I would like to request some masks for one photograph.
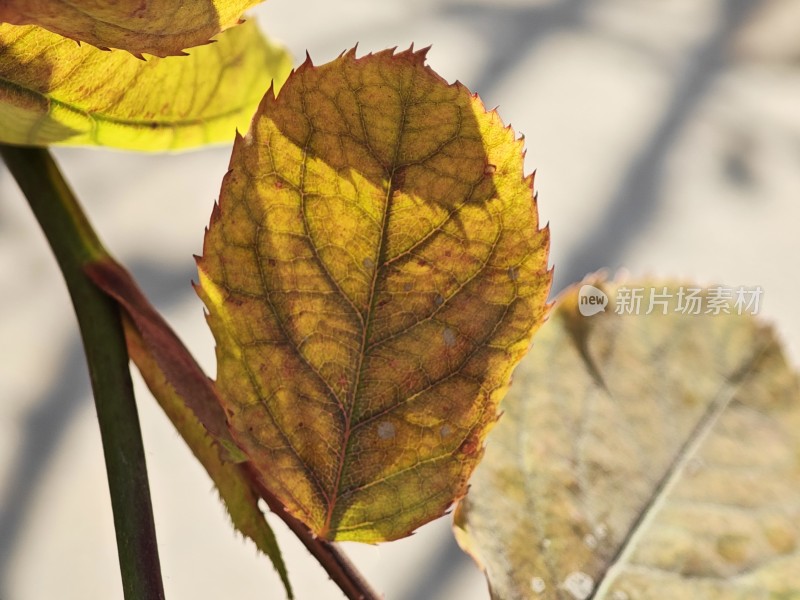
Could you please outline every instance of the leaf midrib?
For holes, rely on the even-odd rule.
[[[140,120],[119,118],[98,112],[90,112],[73,104],[66,102],[24,86],[15,83],[4,78],[0,77],[0,87],[5,87],[17,92],[28,94],[42,99],[49,104],[56,105],[87,118],[91,121],[100,121],[106,123],[150,130],[155,128],[162,129],[175,129],[192,126],[207,124],[211,122],[228,118],[243,111],[247,107],[251,105],[256,101],[251,100],[227,111],[215,114],[208,117],[197,117],[189,119],[165,120]],[[41,115],[48,116],[50,111]]]
[[[755,368],[769,347],[768,342],[757,349],[753,354],[725,384],[678,451],[675,458],[657,484],[644,507],[639,513],[603,572],[599,576],[597,584],[587,600],[604,599],[624,567],[628,564],[632,552],[636,550],[638,541],[647,531],[649,526],[657,515],[674,487],[683,475],[690,460],[694,458],[700,448],[730,405],[742,383],[754,372]]]
[[[329,531],[334,512],[340,492],[342,475],[352,438],[351,431],[351,420],[363,372],[365,351],[366,353],[371,327],[371,317],[375,308],[377,283],[386,252],[386,240],[392,199],[396,190],[395,183],[395,176],[399,168],[398,159],[407,122],[408,97],[401,93],[401,116],[398,134],[391,162],[386,166],[392,170],[388,175],[388,184],[385,196],[385,207],[381,226],[381,230],[370,289],[368,306],[363,316],[361,348],[360,348],[355,378],[351,390],[349,406],[345,406],[344,416],[345,422],[342,449],[338,460],[337,471],[330,499],[324,527],[325,532]],[[359,104],[359,118],[366,140],[370,140],[361,105]],[[417,74],[413,74],[408,88],[412,90]],[[379,163],[378,157],[374,156]]]

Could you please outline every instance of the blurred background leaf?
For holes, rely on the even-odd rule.
[[[590,278],[589,282],[620,303],[623,289],[655,290],[662,302],[649,315],[646,299],[639,314],[619,314],[620,305],[586,317],[577,285],[565,291],[514,377],[514,384],[503,405],[505,414],[489,438],[486,456],[470,482],[470,492],[456,510],[455,531],[461,544],[485,570],[493,598],[508,600],[539,598],[554,600],[695,598],[720,599],[798,596],[800,589],[800,379],[787,363],[773,331],[748,314],[712,314],[681,314],[678,293],[688,287],[644,280],[613,284]]]

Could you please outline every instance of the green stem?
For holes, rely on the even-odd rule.
[[[47,149],[23,148],[0,145],[0,153],[27,199],[54,253],[67,285],[77,317],[87,359],[103,446],[110,491],[125,600],[162,600],[164,596],[142,438],[129,369],[128,356],[117,304],[94,286],[82,271],[87,264],[108,256]]]

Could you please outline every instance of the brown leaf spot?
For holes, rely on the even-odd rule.
[[[469,459],[478,455],[480,450],[480,439],[474,434],[470,434],[462,443],[459,448],[458,452]]]

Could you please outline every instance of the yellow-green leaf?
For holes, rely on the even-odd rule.
[[[0,25],[0,143],[43,146],[51,144],[98,145],[137,150],[173,150],[232,140],[237,127],[245,131],[260,99],[273,79],[280,84],[291,70],[291,60],[284,48],[272,44],[263,37],[254,23],[249,22],[220,35],[217,43],[193,49],[188,56],[143,61],[123,52],[106,52],[75,42],[34,26]]]
[[[307,61],[287,81],[277,97],[267,94],[246,137],[236,140],[231,165],[209,227],[199,265],[201,291],[217,343],[218,389],[236,441],[259,470],[266,486],[320,537],[371,542],[400,537],[441,514],[465,491],[467,480],[482,454],[483,439],[494,421],[513,366],[520,360],[544,314],[550,280],[547,230],[539,230],[531,177],[523,177],[522,142],[459,83],[449,85],[424,64],[425,51],[385,52],[356,59],[354,50],[319,68]]]
[[[585,317],[579,312],[578,287],[566,291],[537,337],[532,350],[515,372],[512,388],[503,404],[505,414],[489,438],[485,458],[472,479],[470,491],[456,510],[456,534],[461,544],[485,570],[494,599],[539,599],[655,600],[668,599],[733,600],[800,597],[800,382],[784,357],[773,332],[731,301],[728,314],[714,315],[714,294],[708,293],[698,315],[678,313],[680,287],[644,282],[624,286],[593,280],[612,300],[605,312]],[[617,314],[623,298],[632,299],[636,288],[644,290],[640,314]],[[649,315],[651,291],[658,301]],[[689,286],[684,286],[684,309]]]
[[[146,53],[158,56],[181,55],[184,49],[206,44],[217,34],[239,23],[239,18],[246,9],[263,0],[115,0],[111,3],[92,0],[0,0],[0,24],[35,25],[80,42],[86,42],[102,49],[114,48],[126,50],[136,55]]]

